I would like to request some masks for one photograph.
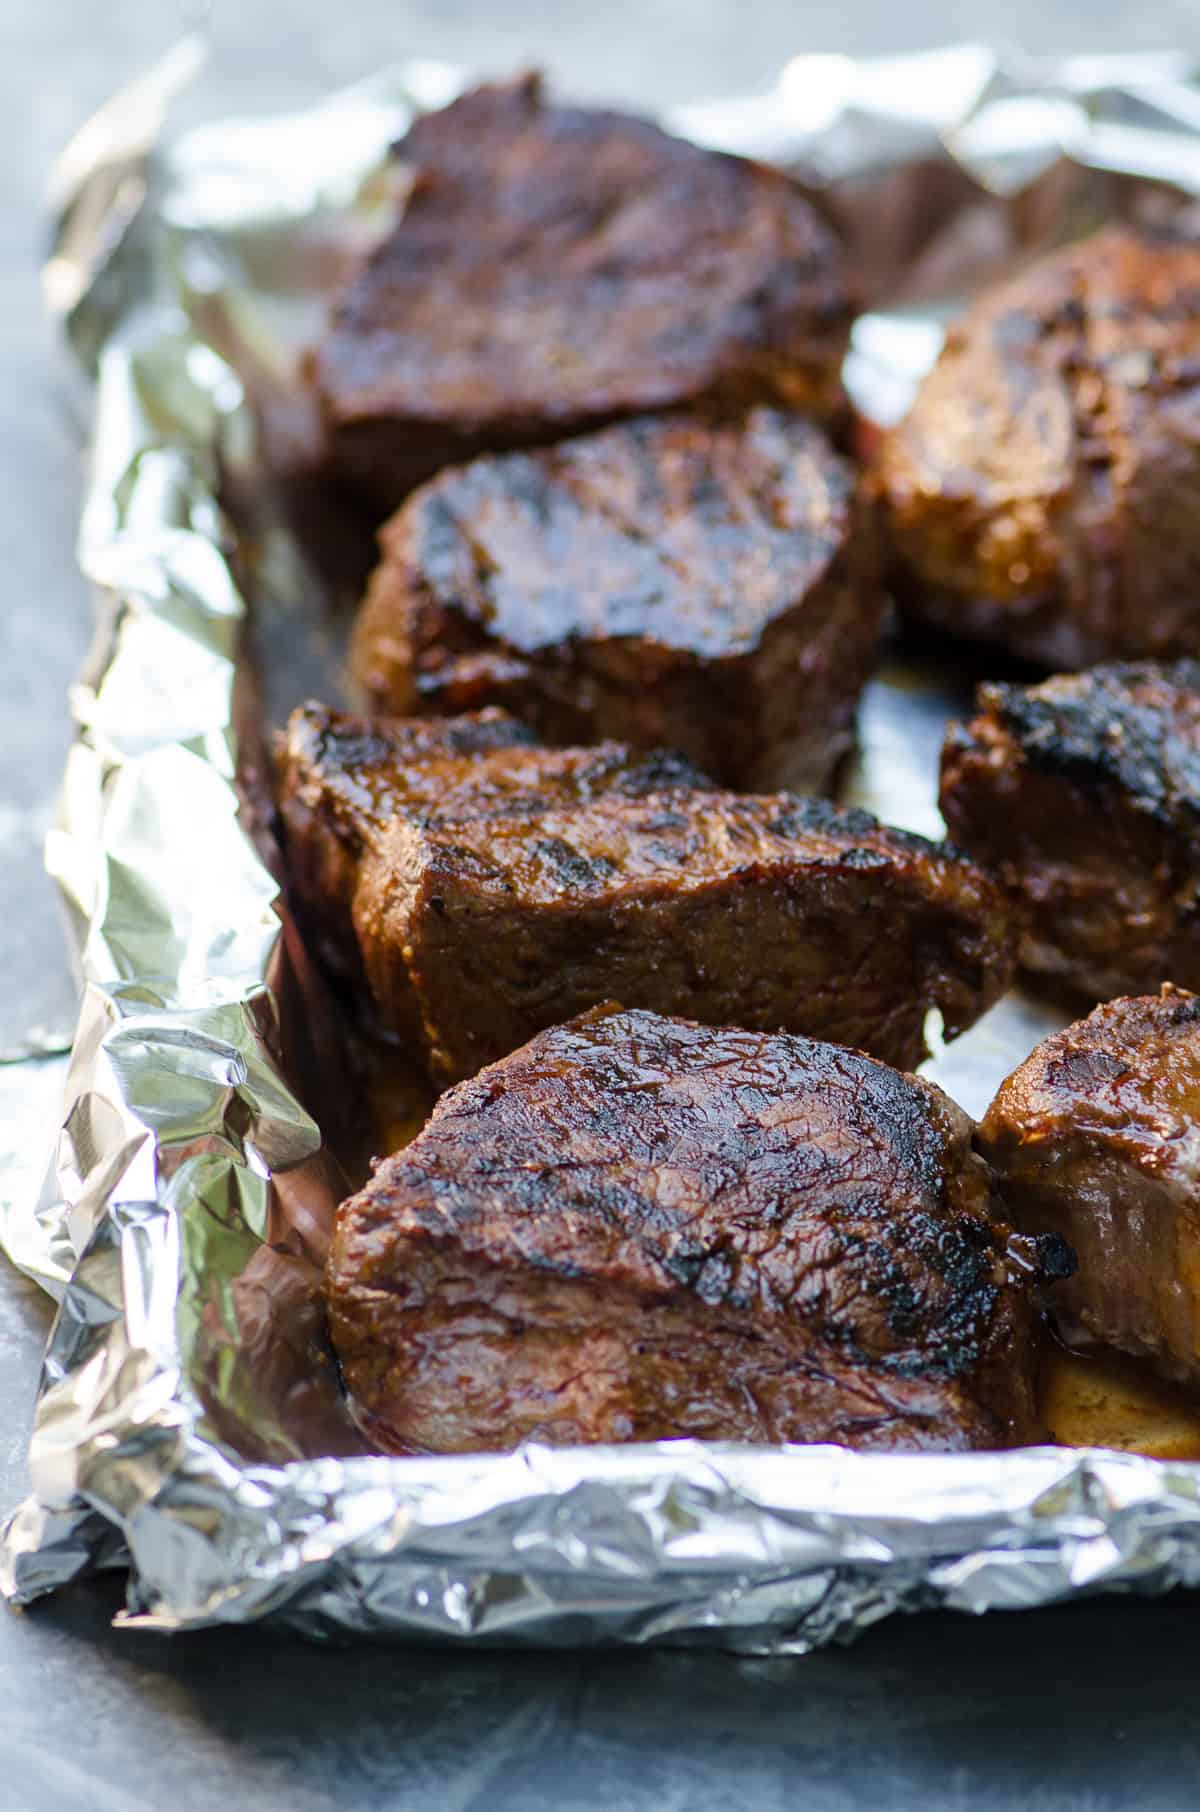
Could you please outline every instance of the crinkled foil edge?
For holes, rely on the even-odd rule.
[[[80,562],[103,602],[96,647],[72,700],[78,731],[47,856],[75,926],[85,991],[50,1173],[40,1197],[7,1201],[0,1230],[10,1257],[57,1295],[30,1450],[33,1494],[8,1520],[0,1550],[0,1587],[18,1605],[103,1565],[129,1567],[127,1623],[166,1631],[266,1619],[316,1638],[411,1637],[570,1646],[603,1641],[704,1642],[752,1652],[800,1652],[853,1635],[894,1610],[1025,1608],[1100,1590],[1155,1591],[1200,1581],[1200,1466],[1047,1448],[996,1455],[865,1457],[830,1448],[771,1449],[688,1443],[426,1459],[344,1458],[247,1465],[212,1436],[188,1373],[187,1254],[202,1224],[216,1253],[263,1239],[269,1180],[312,1155],[321,1137],[278,1071],[278,1008],[264,978],[279,935],[274,884],[237,822],[235,705],[245,608],[231,569],[221,474],[256,455],[240,378],[200,335],[173,279],[171,220],[201,245],[207,205],[229,226],[231,146],[238,208],[277,229],[352,197],[413,104],[446,97],[459,78],[438,65],[405,65],[294,120],[205,129],[164,162],[157,151],[163,114],[199,54],[189,43],[92,121],[64,158],[47,295],[97,382],[92,473],[81,525]],[[1191,74],[1182,60],[1082,60],[1030,73],[975,45],[917,59],[798,59],[770,95],[683,111],[678,122],[706,141],[787,153],[827,178],[949,148],[993,191],[1057,157],[1134,158],[1197,159]]]

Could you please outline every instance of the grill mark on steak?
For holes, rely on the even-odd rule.
[[[534,1438],[555,1442],[670,1438],[833,1441],[868,1448],[956,1449],[1012,1443],[1033,1433],[1032,1367],[1040,1246],[1029,1242],[1019,1264],[1008,1255],[1009,1230],[991,1221],[988,1170],[970,1150],[970,1122],[938,1090],[852,1052],[802,1039],[709,1027],[607,1008],[550,1031],[442,1099],[425,1131],[341,1209],[326,1283],[332,1325],[348,1384],[382,1447],[477,1451]]]
[[[616,865],[604,856],[587,857],[575,849],[561,837],[534,838],[531,847],[533,852],[549,866],[557,882],[565,886],[585,890],[596,888],[616,872]]]

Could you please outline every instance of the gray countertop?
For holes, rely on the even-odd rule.
[[[1195,1600],[1093,1605],[1035,1614],[893,1620],[853,1648],[793,1662],[753,1662],[700,1653],[622,1652],[597,1656],[450,1654],[396,1648],[331,1652],[249,1631],[168,1640],[109,1629],[120,1586],[106,1579],[20,1614],[0,1613],[0,1804],[17,1812],[207,1812],[245,1805],[299,1812],[354,1808],[688,1812],[996,1807],[1056,1812],[1195,1806],[1200,1765],[1200,1712],[1189,1670],[1200,1614]],[[79,489],[80,406],[40,317],[36,277],[45,175],[54,152],[92,108],[206,10],[149,0],[5,0],[0,10],[0,90],[15,132],[0,168],[0,265],[5,327],[0,353],[6,409],[0,542],[6,593],[0,638],[8,749],[0,808],[0,1051],[40,1028],[68,1027],[73,1003],[55,904],[38,856],[67,742],[66,691],[88,640],[88,603],[71,558]],[[530,0],[351,0],[351,4],[217,0],[207,18],[214,56],[186,111],[192,116],[289,104],[404,54],[440,55],[498,71],[542,61],[579,90],[646,103],[752,87],[798,49],[888,50],[998,34],[1034,50],[1200,47],[1200,16],[1193,0],[1093,1],[851,0],[823,7],[786,0],[623,0],[550,8]],[[35,1289],[0,1268],[0,1505],[26,1490],[24,1454],[46,1310]]]

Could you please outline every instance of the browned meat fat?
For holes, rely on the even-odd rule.
[[[885,442],[880,470],[902,607],[941,628],[1003,645],[1048,667],[1075,668],[1110,657],[1172,657],[1200,652],[1200,246],[1113,227],[1055,254],[979,301],[954,327],[907,420]]]
[[[377,707],[402,713],[455,712],[492,702],[515,711],[551,743],[587,742],[608,735],[642,746],[676,746],[723,782],[747,788],[824,789],[852,742],[855,707],[877,649],[884,609],[876,536],[850,469],[813,425],[798,417],[760,408],[741,424],[712,425],[681,418],[645,418],[547,450],[486,458],[445,473],[414,494],[381,532],[382,552],[355,629],[351,665]]]
[[[1061,1235],[1078,1252],[1077,1274],[1055,1293],[1054,1306],[1067,1332],[1148,1360],[1162,1376],[1200,1387],[1200,997],[1166,986],[1156,996],[1111,1000],[1078,1023],[1044,1041],[1001,1088],[979,1130],[979,1147],[994,1169],[1005,1212],[1023,1230]]]
[[[497,749],[449,775],[443,759],[432,778],[418,780],[411,756],[386,820],[374,814],[383,789],[360,758],[349,786],[338,772],[338,736],[326,731],[324,763],[314,771],[303,756],[312,713],[293,722],[281,784],[289,863],[299,907],[345,972],[363,976],[376,1018],[422,1051],[434,1080],[445,1085],[508,1053],[543,1028],[608,999],[728,1024],[830,1037],[908,1066],[924,1056],[924,1018],[936,1006],[953,1037],[1004,992],[1012,973],[1011,925],[1001,889],[966,857],[853,812],[789,794],[743,796],[706,789],[695,772],[671,757],[605,744],[591,750]]]
[[[1164,979],[1200,987],[1200,663],[1182,661],[1169,665],[1119,664],[1052,679],[1038,686],[984,685],[977,695],[978,714],[969,724],[951,726],[943,752],[941,806],[953,839],[1000,875],[1016,901],[1023,926],[1021,966],[1058,992],[1089,1001],[1157,989]]]
[[[848,1050],[785,1036],[709,1028],[648,1013],[603,1010],[551,1030],[443,1098],[424,1131],[340,1209],[326,1282],[331,1328],[348,1387],[373,1438],[385,1450],[506,1450],[521,1442],[621,1442],[676,1437],[842,1443],[853,1448],[951,1450],[1004,1446],[1035,1435],[1032,1377],[1036,1274],[1062,1265],[1057,1243],[1021,1242],[990,1218],[989,1173],[971,1149],[971,1122],[937,1089]]]
[[[793,181],[774,169],[691,145],[644,121],[617,113],[548,105],[536,77],[484,88],[418,120],[395,150],[413,183],[395,225],[339,301],[312,370],[340,470],[386,508],[442,466],[480,453],[549,442],[633,414],[698,405],[744,407],[763,400],[828,416],[842,409],[840,367],[853,312],[835,239]]]

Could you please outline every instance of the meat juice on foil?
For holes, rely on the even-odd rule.
[[[264,782],[263,727],[311,691],[333,696],[345,625],[335,573],[361,559],[304,471],[310,433],[295,364],[347,262],[394,200],[385,152],[415,109],[449,100],[465,78],[440,64],[404,64],[294,117],[219,122],[172,141],[162,130],[169,103],[198,61],[191,42],[106,107],[63,156],[46,293],[80,362],[96,376],[91,472],[81,526],[80,563],[102,600],[95,648],[71,702],[78,727],[47,858],[67,903],[85,988],[48,1179],[34,1190],[27,1117],[59,1084],[52,1065],[8,1067],[14,1150],[0,1199],[0,1235],[11,1259],[57,1297],[31,1447],[33,1493],[6,1524],[0,1585],[19,1604],[102,1565],[129,1569],[127,1624],[169,1630],[266,1618],[314,1637],[413,1637],[571,1645],[607,1640],[701,1642],[754,1652],[799,1652],[854,1634],[895,1609],[1026,1607],[1098,1590],[1153,1591],[1200,1580],[1200,1466],[1097,1449],[906,1457],[694,1443],[398,1459],[368,1455],[344,1409],[315,1291],[342,1175],[330,1150],[339,1105],[310,1081],[339,1073],[340,1024],[280,907]],[[1111,217],[1152,218],[1187,207],[1200,189],[1200,89],[1185,57],[1078,58],[1038,65],[970,45],[901,58],[795,58],[769,92],[680,109],[667,123],[707,144],[773,158],[792,167],[841,226],[869,309],[857,322],[845,378],[864,417],[895,420],[938,348],[942,321],[974,286]],[[902,826],[937,835],[936,760],[943,726],[978,677],[959,658],[895,652],[867,691],[847,798]],[[1016,993],[924,1068],[973,1113],[1059,1015]]]

